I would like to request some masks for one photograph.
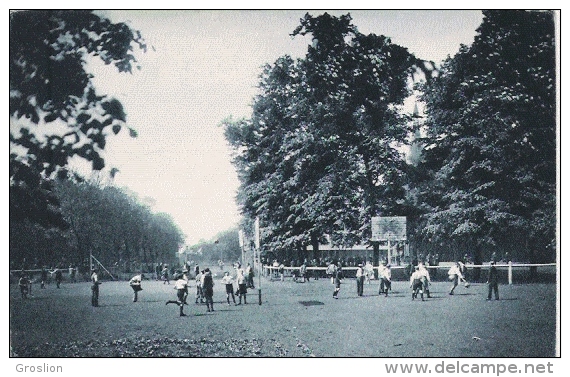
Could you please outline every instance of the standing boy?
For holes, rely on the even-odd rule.
[[[213,291],[214,283],[213,279],[212,274],[209,268],[205,268],[202,280],[202,288],[206,303],[208,312],[214,312],[213,303]]]
[[[230,295],[231,295],[234,305],[238,305],[236,303],[234,292],[233,282],[233,278],[229,273],[229,271],[226,271],[223,278],[222,277],[222,282],[225,286],[227,299],[227,304],[230,305]]]
[[[59,290],[60,286],[60,285],[62,281],[62,270],[58,268],[56,268],[55,271],[55,277],[56,285]]]
[[[491,261],[489,271],[487,282],[488,286],[488,293],[487,300],[491,300],[493,290],[495,296],[495,300],[499,300],[498,281],[498,273],[497,269],[495,265],[495,261]]]
[[[203,303],[204,295],[203,296],[202,281],[202,277],[204,273],[204,271],[198,271],[195,278],[196,286],[196,294],[195,303],[198,304],[198,299],[200,303]]]
[[[381,265],[379,267],[379,277],[380,281],[379,294],[385,294],[386,298],[390,289],[391,291],[391,269],[389,264],[388,266],[386,261],[383,261]]]
[[[246,279],[245,281],[244,270],[240,267],[242,266],[238,265],[237,272],[237,276],[236,281],[237,279],[238,289],[239,301],[238,305],[241,305],[242,301],[242,296],[243,298],[244,304],[247,304],[246,298],[247,290]]]
[[[168,267],[166,264],[163,266],[162,273],[161,271],[162,276],[163,284],[167,284],[166,283],[170,284],[169,279],[169,272]]]
[[[357,294],[359,296],[363,296],[364,282],[365,277],[364,272],[363,265],[358,263],[358,267],[356,271]]]
[[[412,274],[410,278],[410,286],[412,289],[412,300],[413,300],[418,297],[417,296],[418,292],[419,292],[421,296],[421,300],[424,301],[423,290],[423,278],[421,273],[419,270],[419,266],[415,266],[415,270]]]
[[[27,299],[28,293],[29,292],[28,287],[30,283],[30,281],[27,275],[23,270],[19,279],[18,283],[20,290],[22,299]]]
[[[333,298],[338,299],[338,294],[340,290],[341,285],[344,278],[344,276],[340,262],[338,266],[336,269],[333,280],[334,282],[335,288],[333,294]]]
[[[92,292],[92,306],[96,307],[100,306],[98,305],[99,291],[99,287],[100,283],[98,279],[98,271],[95,267],[92,270],[91,280],[92,284],[91,288]]]
[[[428,298],[431,298],[429,287],[431,283],[430,275],[428,270],[424,264],[420,262],[418,266],[418,270],[422,279],[423,288],[426,293]]]
[[[48,272],[45,266],[43,266],[41,270],[41,283],[40,287],[41,289],[45,289],[45,285],[47,281],[48,277]]]

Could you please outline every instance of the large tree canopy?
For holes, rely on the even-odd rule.
[[[260,94],[254,99],[252,119],[237,121],[225,121],[226,137],[235,150],[235,162],[241,181],[238,197],[245,215],[251,218],[260,217],[267,237],[266,242],[273,247],[299,247],[309,244],[315,245],[327,233],[336,244],[351,245],[369,239],[371,216],[393,213],[404,196],[403,183],[405,159],[399,148],[408,135],[409,117],[402,112],[402,105],[410,90],[409,80],[413,73],[426,67],[404,48],[394,44],[387,37],[361,34],[351,22],[350,14],[336,18],[326,14],[316,17],[306,15],[292,35],[311,34],[313,42],[303,59],[294,60],[287,56],[279,58],[274,64],[266,66],[260,77]]]
[[[11,220],[30,219],[44,225],[62,225],[61,218],[54,209],[57,204],[49,193],[50,185],[45,179],[58,171],[63,177],[67,173],[64,168],[71,157],[78,156],[91,162],[93,170],[101,170],[105,164],[101,154],[110,133],[118,133],[126,125],[126,115],[120,102],[106,95],[97,93],[85,68],[88,59],[97,58],[115,66],[120,72],[130,72],[136,60],[132,52],[135,47],[147,49],[139,33],[123,23],[114,23],[90,11],[83,10],[75,11],[60,11],[13,11],[10,15],[9,51],[10,93],[10,208]],[[134,129],[128,127],[132,136],[136,136]]]
[[[486,11],[474,43],[469,47],[463,46],[457,55],[445,62],[438,78],[428,85],[425,97],[427,108],[424,170],[432,172],[430,179],[425,182],[423,200],[428,204],[423,233],[428,237],[443,239],[462,239],[476,245],[493,245],[516,241],[529,241],[529,247],[544,251],[547,246],[549,255],[555,245],[556,214],[556,64],[554,19],[551,12],[508,11]]]

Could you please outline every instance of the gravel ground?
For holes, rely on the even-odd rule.
[[[379,296],[377,281],[365,286],[363,297],[357,297],[355,280],[345,279],[338,300],[332,298],[333,287],[327,278],[303,283],[272,281],[262,279],[262,305],[258,301],[258,289],[250,290],[247,305],[227,306],[223,284],[217,279],[214,294],[215,312],[207,314],[205,305],[194,304],[194,283],[185,311],[188,317],[178,317],[178,306],[165,304],[166,300],[175,299],[174,286],[155,281],[144,281],[138,302],[132,303],[132,292],[127,282],[104,282],[100,287],[100,307],[95,308],[90,305],[90,285],[86,283],[63,284],[59,290],[52,284],[42,291],[36,283],[33,288],[33,296],[26,300],[21,299],[16,285],[10,285],[10,339],[11,357],[294,357],[554,357],[556,352],[556,284],[500,285],[501,300],[486,302],[486,284],[472,284],[470,288],[458,287],[454,296],[448,296],[449,282],[437,282],[432,285],[432,299],[412,301],[407,282],[395,282],[389,297]]]

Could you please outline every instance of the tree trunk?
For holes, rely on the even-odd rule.
[[[373,266],[379,266],[379,244],[378,242],[374,242],[373,245]],[[378,270],[376,269],[375,268],[374,273],[375,279],[378,279]]]
[[[319,242],[318,237],[316,237],[313,233],[311,236],[311,244],[313,249],[313,253],[312,258],[318,261],[320,257]]]

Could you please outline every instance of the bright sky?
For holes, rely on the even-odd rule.
[[[234,197],[239,184],[235,170],[230,161],[230,152],[219,123],[230,115],[236,118],[251,115],[251,104],[261,66],[287,53],[297,58],[303,56],[310,41],[309,37],[297,37],[293,39],[289,36],[307,11],[201,11],[197,10],[177,11],[172,10],[158,11],[123,10],[104,12],[114,21],[129,22],[132,27],[141,31],[148,44],[155,48],[138,56],[142,70],[129,74],[117,74],[108,67],[93,66],[96,86],[102,92],[115,95],[125,106],[128,124],[138,131],[139,137],[132,139],[125,131],[109,139],[105,155],[108,168],[115,167],[120,170],[114,181],[119,186],[126,186],[142,198],[149,197],[155,199],[154,210],[171,214],[191,245],[202,239],[210,239],[220,232],[238,224],[239,215]],[[354,23],[361,33],[383,34],[422,58],[438,62],[457,52],[461,43],[470,44],[482,18],[481,11],[433,11],[385,10],[381,11],[350,11]],[[338,16],[349,11],[331,11]],[[316,16],[324,11],[308,12]]]

